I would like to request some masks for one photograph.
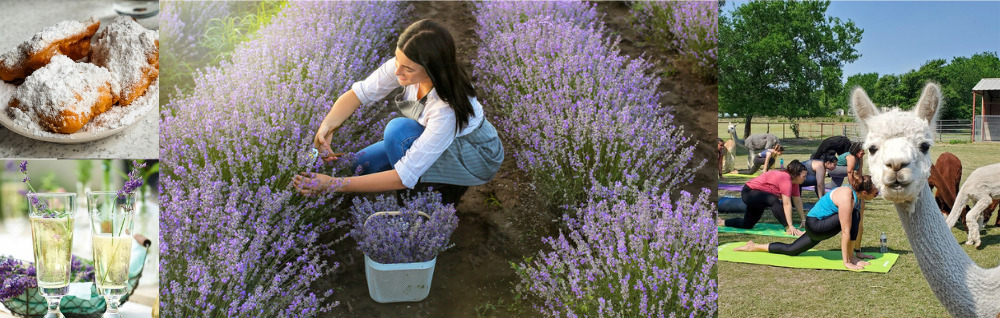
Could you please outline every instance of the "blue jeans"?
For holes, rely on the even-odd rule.
[[[369,174],[393,169],[393,165],[401,159],[412,145],[415,140],[423,133],[424,129],[416,120],[403,117],[398,117],[391,120],[386,126],[383,136],[383,140],[373,144],[365,148],[359,152],[354,165],[355,171],[359,166],[363,168],[361,175]]]

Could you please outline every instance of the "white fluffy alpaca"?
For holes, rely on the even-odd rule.
[[[736,124],[730,122],[727,130],[730,134],[733,140],[739,145],[748,149],[747,167],[752,169],[754,156],[766,149],[770,149],[780,142],[779,140],[775,135],[768,133],[755,134],[748,136],[745,140],[739,139],[736,133]]]
[[[864,146],[869,152],[868,165],[873,181],[885,199],[893,202],[922,273],[935,295],[953,317],[1000,317],[1000,268],[984,269],[972,261],[955,241],[950,229],[944,221],[927,182],[931,164],[929,149],[933,144],[933,126],[941,100],[940,88],[935,83],[928,83],[925,87],[918,102],[913,111],[902,111],[895,109],[881,114],[862,89],[857,87],[852,91],[851,104],[866,134]]]
[[[955,225],[960,216],[962,211],[968,203],[972,203],[973,205],[966,218],[966,223],[968,231],[968,238],[965,244],[979,246],[981,243],[979,230],[985,220],[983,220],[983,212],[987,209],[994,199],[1000,199],[1000,163],[981,167],[972,172],[968,178],[963,184],[958,193],[951,212],[947,217],[946,222],[949,228]]]

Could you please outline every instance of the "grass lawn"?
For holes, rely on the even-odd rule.
[[[889,250],[901,255],[892,270],[886,274],[823,270],[793,269],[725,262],[719,262],[719,317],[784,317],[864,315],[870,317],[947,317],[947,313],[933,294],[921,273],[902,228],[895,210],[888,201],[877,198],[868,204],[864,218],[863,251],[877,251],[879,232],[887,232]],[[963,182],[975,168],[998,162],[995,155],[1000,151],[1000,143],[957,144],[937,143],[931,150],[932,161],[947,150],[959,157],[963,163]],[[982,245],[980,249],[962,245],[966,253],[979,265],[986,268],[996,267],[1000,258],[1000,228],[987,225],[982,236]],[[786,165],[793,159],[806,160],[821,140],[785,139],[786,150],[784,157]],[[719,243],[753,240],[761,243],[776,242],[791,243],[794,239],[719,232]],[[839,250],[839,236],[820,243],[816,248],[820,250]],[[954,228],[955,244],[963,243],[967,237],[964,231]],[[737,153],[737,168],[745,169],[745,150]],[[727,177],[719,181],[726,183],[743,183],[748,179]],[[804,202],[815,202],[818,198],[807,190],[803,195]],[[760,222],[778,223],[768,211]],[[720,195],[739,197],[738,192],[720,190]],[[723,213],[722,218],[731,218],[741,215]],[[797,213],[793,213],[796,225],[799,221]]]

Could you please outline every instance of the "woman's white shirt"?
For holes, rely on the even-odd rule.
[[[426,95],[425,106],[417,120],[419,124],[425,127],[424,132],[417,138],[399,161],[394,164],[394,168],[401,178],[403,185],[409,188],[413,188],[418,180],[451,144],[456,138],[469,134],[481,124],[484,118],[482,106],[475,97],[470,97],[474,112],[465,128],[456,134],[456,116],[453,109],[437,95],[435,87]],[[382,65],[366,79],[355,83],[351,87],[363,105],[368,104],[382,99],[400,85],[395,75],[396,67],[396,59],[392,58]],[[416,101],[419,85],[415,84],[404,87],[403,100]]]

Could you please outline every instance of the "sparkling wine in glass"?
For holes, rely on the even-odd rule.
[[[120,195],[114,191],[88,192],[88,210],[91,223],[95,274],[95,283],[99,291],[105,298],[107,308],[102,317],[109,318],[122,316],[117,312],[121,297],[125,294],[127,288],[133,225],[135,213],[135,194],[131,193]]]
[[[48,311],[43,317],[48,318],[60,318],[64,317],[59,308],[61,298],[67,293],[70,280],[71,262],[71,253],[73,236],[74,214],[76,210],[76,193],[28,193],[27,197],[29,202],[29,221],[31,225],[37,284],[40,292],[46,299],[48,304]]]

